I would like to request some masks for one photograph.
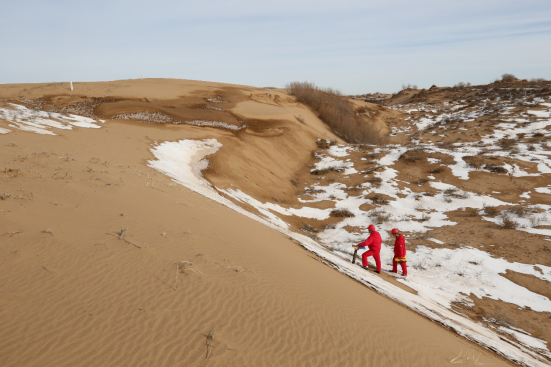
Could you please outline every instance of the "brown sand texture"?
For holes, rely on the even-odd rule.
[[[52,129],[58,136],[43,135],[13,129],[0,120],[0,126],[14,131],[0,136],[0,193],[10,193],[0,204],[0,367],[125,366],[447,366],[451,364],[505,366],[510,363],[334,270],[286,236],[178,184],[147,166],[155,142],[215,138],[224,144],[205,175],[220,188],[238,183],[243,190],[261,197],[264,190],[290,193],[293,174],[307,161],[318,137],[337,138],[309,111],[292,102],[281,92],[241,86],[178,80],[147,79],[97,83],[76,83],[74,92],[66,84],[0,85],[0,103],[47,96],[60,106],[94,98],[118,97],[150,104],[150,110],[163,112],[177,119],[192,121],[204,117],[206,109],[194,114],[195,105],[222,94],[226,101],[215,105],[233,112],[215,120],[247,127],[238,131],[181,124],[149,124],[142,121],[107,118],[99,130],[75,127],[71,130]],[[125,104],[117,112],[112,105],[108,113],[131,113],[132,104]],[[304,124],[294,118],[300,115],[308,122]]]

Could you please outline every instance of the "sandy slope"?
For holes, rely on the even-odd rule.
[[[263,165],[281,155],[294,155],[296,159],[274,165],[272,183],[284,191],[289,178],[285,175],[310,153],[313,137],[324,131],[322,125],[308,126],[280,119],[286,114],[294,115],[294,105],[283,108],[251,99],[246,103],[247,93],[266,93],[260,90],[209,83],[159,80],[143,81],[116,82],[83,84],[76,94],[99,97],[107,94],[129,97],[169,99],[191,94],[215,92],[223,88],[238,100],[234,105],[241,116],[253,119],[262,114],[263,104],[271,111],[268,126],[253,126],[252,134],[180,125],[163,126],[125,121],[107,121],[101,129],[54,130],[61,136],[46,136],[17,131],[0,136],[0,191],[11,195],[0,203],[0,366],[366,366],[445,366],[457,355],[480,356],[480,361],[499,367],[508,363],[327,267],[287,237],[184,188],[146,166],[153,142],[215,137],[231,148],[219,151],[210,179],[231,182],[230,172],[241,177]],[[67,92],[60,86],[1,86],[0,96],[30,97]],[[280,150],[274,128],[293,135],[294,143]],[[207,361],[207,334],[214,332],[213,348]],[[265,149],[266,157],[246,155],[248,144],[251,152]],[[124,235],[126,242],[117,238],[121,228],[128,228]],[[254,186],[243,179],[243,188]]]

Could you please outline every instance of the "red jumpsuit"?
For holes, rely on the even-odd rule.
[[[367,239],[363,242],[358,245],[358,248],[365,248],[366,246],[370,249],[362,254],[362,266],[367,268],[368,264],[367,258],[372,255],[376,263],[376,267],[377,271],[381,272],[381,262],[380,258],[381,242],[381,237],[379,233],[374,230]]]
[[[400,234],[396,239],[395,242],[394,249],[393,268],[393,272],[397,274],[397,267],[398,261],[397,263],[396,258],[404,258],[406,257],[406,253],[405,240],[404,236]],[[401,267],[402,269],[403,275],[407,275],[407,269],[406,262],[400,262]]]

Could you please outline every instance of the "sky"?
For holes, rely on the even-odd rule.
[[[290,81],[310,81],[320,86],[338,89],[347,95],[378,92],[395,93],[405,84],[414,84],[421,88],[433,86],[451,86],[460,82],[486,85],[507,72],[524,79],[537,78],[551,79],[551,0],[505,0],[419,1],[293,0],[263,1],[242,0],[178,1],[108,0],[82,1],[78,0],[18,1],[0,0],[0,83],[20,83],[78,81],[100,81],[145,78],[173,78],[212,81],[266,87],[283,87]]]

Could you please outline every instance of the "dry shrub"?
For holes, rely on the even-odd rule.
[[[457,188],[449,188],[445,190],[444,190],[443,194],[445,195],[443,196],[455,196],[455,195],[458,190]]]
[[[516,229],[519,225],[517,222],[508,216],[506,215],[505,215],[501,217],[499,223],[500,224],[502,228],[511,229]]]
[[[507,138],[503,138],[498,141],[498,145],[503,149],[509,149],[513,147],[516,143],[517,142],[516,139]]]
[[[321,149],[328,149],[330,146],[328,140],[324,139],[318,139],[316,142],[317,147]]]
[[[476,209],[472,208],[468,208],[466,211],[467,216],[470,217],[474,217],[478,216],[478,211]]]
[[[547,220],[547,216],[544,214],[542,215],[538,215],[532,216],[529,218],[530,226],[531,228],[535,228],[541,225],[542,222]]]
[[[324,122],[340,136],[347,141],[351,143],[380,144],[384,144],[387,139],[376,126],[370,123],[366,120],[364,115],[356,114],[354,105],[347,100],[338,90],[334,90],[330,88],[321,88],[312,83],[306,82],[291,82],[286,85],[287,92],[296,97],[297,101],[303,103],[311,108],[317,115]]]
[[[381,210],[380,212],[379,210],[374,212],[373,212],[371,216],[377,221],[377,224],[381,224],[387,222],[391,219],[391,215]]]
[[[445,168],[443,167],[438,167],[436,168],[431,170],[428,172],[433,174],[437,173],[441,173],[445,171]]]
[[[326,174],[331,171],[328,169],[315,169],[310,172],[310,174],[317,175],[322,175]]]
[[[514,207],[508,210],[508,212],[522,218],[528,215],[529,212],[525,207],[521,206],[516,206],[518,207]]]
[[[418,89],[417,85],[407,84],[402,84],[402,89],[400,90],[407,90],[414,89]]]
[[[425,184],[425,183],[429,181],[428,179],[419,179],[417,182],[418,185],[421,186]]]
[[[316,142],[318,148],[323,149],[327,149],[331,146],[336,145],[336,140],[320,139],[319,138]]]
[[[374,160],[374,159],[378,159],[381,155],[381,153],[377,153],[371,152],[372,153],[368,153],[364,155],[364,158]]]
[[[376,194],[370,199],[377,203],[385,205],[389,203],[389,200],[382,196],[383,195]]]
[[[370,174],[377,171],[382,170],[385,168],[382,166],[375,166],[373,167],[372,167],[363,172],[363,174]]]
[[[341,172],[345,170],[343,169],[345,168],[341,167],[333,166],[335,167],[330,167],[322,169],[315,169],[310,172],[311,174],[316,175],[323,175],[328,173],[332,171],[337,172]]]
[[[382,183],[382,179],[378,177],[373,177],[368,180],[372,185],[376,185],[377,186],[381,184]]]
[[[427,154],[423,149],[419,148],[414,148],[416,149],[409,150],[403,153],[400,157],[400,159],[410,163],[414,163],[427,157]]]
[[[494,206],[488,206],[484,205],[483,208],[484,215],[485,214],[489,216],[494,216],[498,214],[499,210]]]
[[[344,217],[348,218],[350,217],[354,217],[354,214],[349,211],[350,210],[344,209],[336,209],[332,211],[331,210],[330,216],[333,217]]]
[[[443,193],[445,197],[451,197],[459,199],[467,199],[469,196],[470,195],[466,192],[459,190],[456,188],[448,188],[450,189],[446,189]]]
[[[315,234],[319,232],[318,230],[308,224],[305,224],[299,228],[301,231],[312,234]]]
[[[466,82],[460,82],[458,83],[453,87],[457,88],[461,88],[470,87],[471,85],[471,83],[470,82],[464,83]]]
[[[480,169],[482,166],[483,165],[482,156],[467,156],[463,157],[464,161],[468,164],[469,167],[476,169]]]
[[[504,73],[506,74],[502,74],[501,79],[501,81],[506,82],[511,82],[516,80],[517,78],[516,79],[515,75],[508,73]]]
[[[485,167],[488,170],[493,173],[506,173],[509,171],[502,166],[490,164],[486,164]]]

